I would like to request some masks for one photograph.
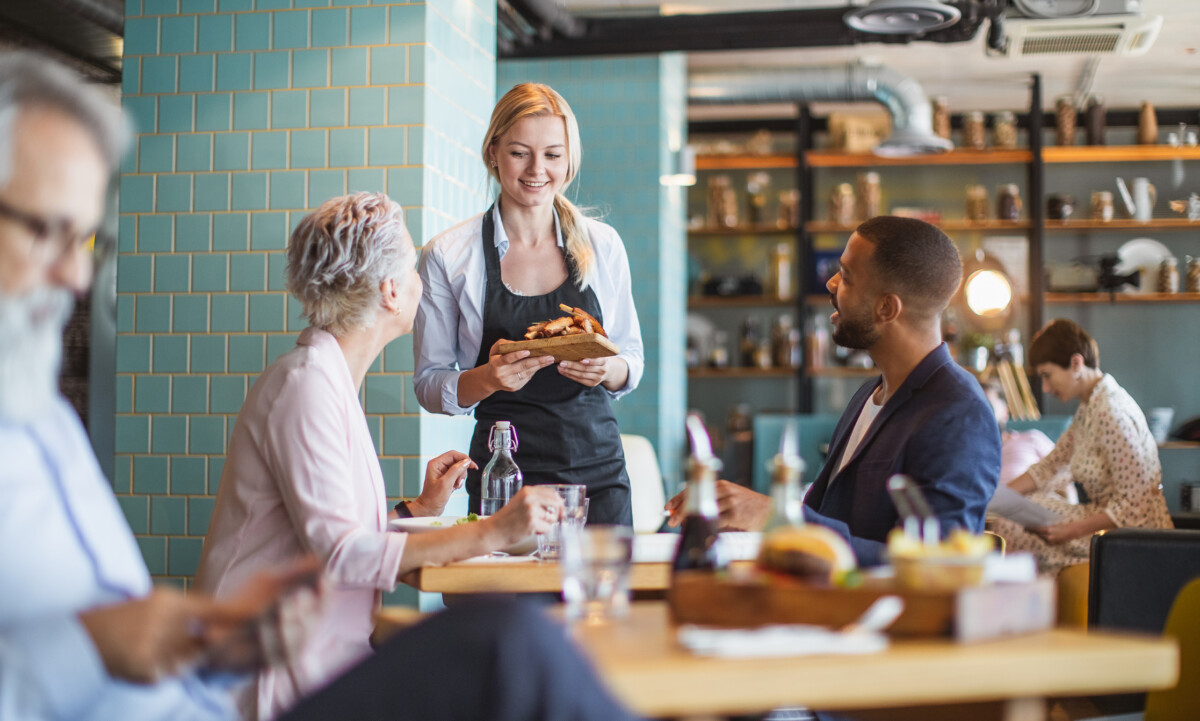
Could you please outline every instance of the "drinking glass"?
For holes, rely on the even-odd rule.
[[[582,485],[562,484],[550,484],[548,488],[553,488],[564,501],[563,513],[547,532],[538,535],[538,555],[543,560],[558,560],[561,554],[562,536],[564,528],[575,524],[579,520],[581,510],[584,506],[586,486]]]
[[[563,533],[561,564],[563,576],[563,595],[566,602],[566,615],[569,620],[597,624],[627,615],[630,601],[630,573],[632,562],[634,534],[632,528],[625,526],[595,525],[584,527],[571,526]]]

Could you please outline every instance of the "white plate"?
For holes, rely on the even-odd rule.
[[[437,517],[420,517],[396,519],[389,521],[387,529],[401,532],[412,533],[418,533],[446,529],[454,526],[465,516],[439,516]]]
[[[1115,273],[1126,274],[1142,270],[1140,287],[1128,291],[1135,293],[1150,293],[1157,292],[1158,279],[1160,266],[1163,260],[1174,257],[1170,250],[1160,242],[1149,238],[1137,238],[1126,242],[1116,251],[1121,261],[1115,268]]]

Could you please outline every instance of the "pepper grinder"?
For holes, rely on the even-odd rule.
[[[1154,106],[1148,101],[1143,101],[1139,114],[1137,134],[1138,144],[1147,145],[1156,145],[1158,142],[1158,125]]]

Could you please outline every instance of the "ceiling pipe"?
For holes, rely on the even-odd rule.
[[[954,148],[951,142],[934,134],[932,128],[932,107],[920,84],[914,79],[886,67],[856,63],[843,65],[760,70],[696,71],[689,75],[688,103],[700,105],[714,104],[795,103],[847,101],[873,101],[882,104],[892,117],[893,134],[873,151],[881,156],[902,156],[945,152]]]

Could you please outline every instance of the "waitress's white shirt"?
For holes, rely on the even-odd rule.
[[[422,250],[418,268],[424,287],[414,326],[415,390],[419,403],[430,412],[458,415],[470,413],[475,407],[458,405],[458,384],[461,373],[475,367],[483,336],[483,315],[486,292],[486,261],[482,246],[482,213],[436,236]],[[628,258],[620,237],[611,226],[592,219],[585,219],[586,230],[596,255],[594,270],[588,280],[601,308],[604,328],[630,369],[625,387],[609,394],[615,400],[638,386],[644,370],[643,344],[632,295]],[[493,211],[495,245],[502,260],[510,246],[497,203]],[[559,247],[564,244],[556,213],[555,221]]]

